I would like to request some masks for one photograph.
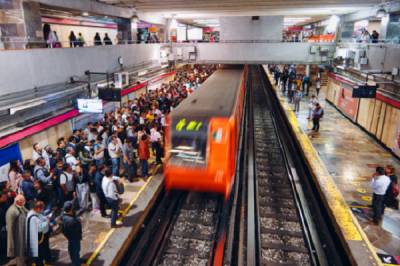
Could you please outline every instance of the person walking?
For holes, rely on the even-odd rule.
[[[25,265],[25,258],[26,250],[25,245],[26,233],[26,226],[25,226],[28,210],[24,207],[25,203],[25,199],[23,195],[17,195],[14,200],[14,204],[9,207],[6,213],[7,242],[7,257],[15,257],[17,266],[21,266]]]
[[[71,261],[73,266],[81,266],[80,252],[81,248],[82,232],[82,225],[80,219],[76,217],[73,206],[73,203],[70,201],[65,202],[63,207],[64,213],[61,219],[62,227],[62,232],[68,241],[68,250]]]
[[[147,178],[148,174],[148,160],[150,156],[149,147],[149,140],[147,135],[145,134],[143,134],[139,142],[139,146],[138,151],[140,162],[141,170],[141,174],[142,178]]]
[[[299,89],[298,88],[294,95],[293,100],[294,106],[294,110],[297,114],[300,110],[300,104],[303,94],[301,90]]]
[[[321,86],[321,82],[320,78],[317,78],[316,83],[316,94],[318,98],[320,92]]]
[[[309,94],[310,78],[308,75],[304,75],[302,82],[302,88],[303,94],[304,92],[307,97]]]
[[[312,130],[316,132],[318,132],[320,127],[320,120],[323,116],[324,115],[324,111],[318,102],[317,104],[316,102],[315,108],[314,108],[312,116],[313,126]]]
[[[385,171],[383,167],[377,167],[375,172],[372,178],[371,185],[371,186],[373,193],[372,205],[373,211],[373,221],[377,226],[381,222],[385,207],[384,201],[386,192],[391,183],[391,181],[389,177],[385,175]]]
[[[117,222],[119,206],[119,200],[117,188],[115,183],[114,182],[114,178],[111,170],[106,168],[105,172],[105,176],[103,177],[102,184],[102,189],[106,198],[108,204],[112,211],[111,216],[111,227],[115,228],[116,227],[121,224]]]

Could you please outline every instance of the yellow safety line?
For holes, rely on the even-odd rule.
[[[153,174],[150,176],[146,182],[140,189],[134,197],[128,206],[123,211],[121,216],[118,220],[118,221],[122,221],[123,219],[139,197],[140,195],[151,181],[154,175],[158,170],[160,167],[160,165],[157,165],[155,169],[153,170]],[[100,252],[104,247],[106,243],[109,239],[115,230],[115,228],[111,228],[108,232],[103,240],[92,254],[87,261],[86,265],[90,265],[98,255]]]

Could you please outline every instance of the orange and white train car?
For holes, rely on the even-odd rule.
[[[240,134],[240,128],[243,114],[245,97],[245,78],[246,66],[239,69],[220,69],[215,72],[193,93],[176,108],[171,113],[167,120],[166,147],[166,160],[164,165],[165,185],[167,190],[174,189],[220,193],[228,197],[234,181],[235,170]]]

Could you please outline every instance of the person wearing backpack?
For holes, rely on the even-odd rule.
[[[116,227],[120,225],[120,223],[117,223],[118,212],[119,208],[119,199],[117,187],[114,181],[114,178],[111,170],[107,168],[105,171],[105,175],[102,180],[102,189],[106,198],[108,204],[112,211],[111,216],[111,227],[115,228]]]
[[[73,205],[74,204],[70,201],[65,202],[63,207],[64,213],[61,218],[62,232],[68,241],[68,250],[72,265],[77,266],[81,265],[80,255],[82,235],[82,225],[80,219],[76,216],[74,210]]]
[[[70,164],[65,164],[64,169],[64,170],[60,175],[60,186],[64,193],[64,197],[63,202],[68,201],[73,199],[73,194],[75,190],[75,175]]]
[[[27,253],[30,259],[30,260],[34,262],[36,266],[41,266],[46,264],[44,262],[49,253],[48,246],[48,240],[45,235],[49,232],[50,227],[48,218],[42,215],[45,205],[42,201],[36,201],[32,210],[29,211],[26,220],[26,235]]]
[[[385,174],[390,178],[391,182],[389,186],[386,191],[385,198],[385,205],[388,207],[398,210],[399,208],[399,203],[397,197],[399,194],[399,190],[397,177],[395,174],[395,168],[391,165],[387,165],[385,168]]]

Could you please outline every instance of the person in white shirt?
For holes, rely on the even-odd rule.
[[[315,106],[318,102],[318,100],[315,95],[312,95],[309,101],[308,110],[309,108],[308,118],[307,118],[309,121],[312,117],[312,113],[315,107]]]
[[[385,171],[383,167],[377,167],[375,173],[372,178],[371,185],[371,186],[373,193],[372,207],[373,209],[373,222],[378,225],[381,222],[385,207],[384,203],[385,199],[385,195],[388,188],[391,183],[391,179],[389,177],[385,175]]]
[[[42,154],[43,150],[40,145],[39,143],[35,143],[33,146],[32,159],[35,161],[39,158],[44,156]]]
[[[152,147],[153,153],[155,153],[156,159],[156,164],[160,164],[162,163],[161,158],[162,154],[162,150],[161,143],[162,137],[160,133],[157,128],[157,126],[155,123],[150,131],[150,140]]]
[[[75,151],[72,147],[68,147],[67,149],[67,153],[65,157],[66,163],[70,165],[71,165],[73,171],[75,171],[78,164],[79,164],[79,160],[75,158]]]
[[[120,162],[120,158],[122,154],[122,147],[121,142],[117,136],[113,135],[112,137],[112,141],[108,144],[108,152],[112,162],[112,172],[114,176],[119,176]]]
[[[45,254],[47,249],[48,238],[46,242],[46,236],[49,231],[49,221],[46,217],[41,214],[44,209],[45,204],[41,201],[37,201],[34,206],[32,210],[28,212],[26,223],[26,232],[27,250],[29,255],[34,261],[36,265],[44,265],[44,260],[48,258],[45,257],[49,254]]]
[[[114,182],[115,179],[118,182],[118,177],[113,177],[112,171],[110,169],[106,169],[104,178],[102,180],[102,189],[108,204],[110,207],[112,211],[111,216],[111,227],[116,227],[118,223],[117,222],[118,213],[119,205],[119,200],[117,188],[115,183]]]

